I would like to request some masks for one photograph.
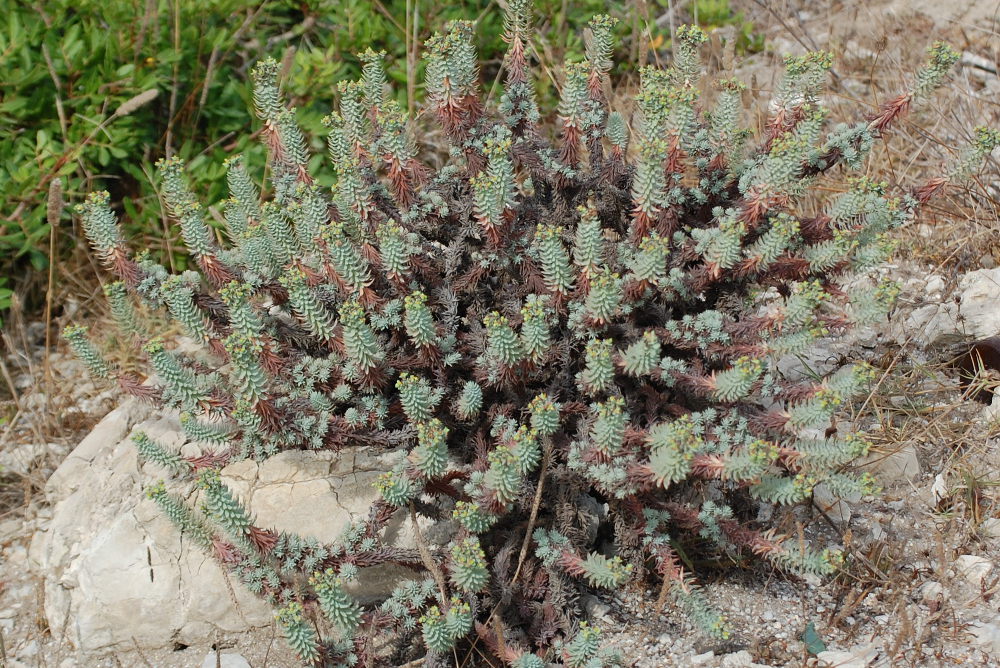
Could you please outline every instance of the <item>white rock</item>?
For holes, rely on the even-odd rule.
[[[911,342],[925,348],[949,343],[958,340],[962,337],[958,306],[951,302],[936,304],[928,304],[915,308],[903,317],[894,319],[891,331],[894,339],[900,344]]]
[[[992,423],[1000,420],[1000,394],[994,392],[990,405],[983,407],[981,414],[983,422],[988,423]]]
[[[985,649],[986,651],[996,655],[1000,654],[1000,624],[996,623],[987,623],[973,622],[968,629],[973,636],[973,643]]]
[[[610,610],[610,606],[591,594],[584,594],[580,599],[583,608],[588,617],[593,620],[604,620],[611,621],[611,618],[607,614]]]
[[[910,443],[892,452],[888,453],[878,452],[870,454],[865,461],[865,465],[870,469],[882,483],[900,482],[910,482],[920,477],[921,467],[915,446]]]
[[[153,417],[151,410],[129,399],[102,420],[50,477],[45,491],[55,510],[47,531],[35,535],[28,555],[44,580],[46,618],[55,637],[64,636],[83,652],[166,647],[178,642],[190,645],[214,639],[216,631],[237,632],[273,624],[273,611],[185,537],[180,536],[173,525],[143,493],[143,488],[164,474],[158,467],[139,463],[128,433],[139,428],[171,447],[180,447],[184,438],[174,415]],[[401,451],[380,455],[365,447],[344,448],[340,453],[289,451],[258,464],[251,460],[234,463],[222,470],[222,479],[249,509],[260,527],[291,531],[330,543],[353,521],[363,519],[378,494],[372,484],[376,477],[406,455]],[[349,588],[363,603],[385,597],[400,579],[414,576],[414,572],[401,566],[385,565],[364,569]],[[408,549],[415,548],[413,528],[405,511],[398,511],[386,528],[385,543]],[[428,542],[442,544],[451,539],[448,523],[423,531]],[[200,496],[183,487],[173,491],[189,495],[189,502],[197,506]]]
[[[39,651],[39,644],[37,640],[32,640],[17,651],[18,657],[24,659],[31,658],[37,655]]]
[[[16,517],[0,522],[0,541],[6,542],[22,531],[24,524],[20,518]]]
[[[217,656],[214,650],[207,655],[201,665],[201,668],[251,668],[250,664],[244,657],[239,654],[231,653],[223,653]]]
[[[715,656],[714,652],[710,650],[710,651],[701,654],[695,655],[690,658],[690,665],[694,666],[698,666],[705,665],[709,664]]]
[[[945,282],[943,277],[935,274],[928,277],[924,289],[926,295],[930,298],[940,298],[945,288]]]
[[[777,359],[776,368],[782,377],[791,381],[800,381],[818,375],[822,376],[835,370],[841,359],[840,354],[833,350],[833,343],[827,339],[821,339],[807,350],[795,355],[787,355]]]
[[[919,591],[921,599],[925,604],[930,605],[940,603],[944,598],[945,591],[941,583],[934,581],[928,581],[921,586]]]
[[[966,334],[977,338],[984,338],[1000,334],[1000,268],[982,269],[966,273],[959,282],[960,300],[959,310]]]
[[[979,525],[979,530],[982,536],[989,538],[1000,538],[1000,518],[988,518]]]
[[[824,484],[822,483],[816,485],[813,491],[813,503],[834,522],[842,526],[846,526],[850,521],[852,514],[849,504],[844,500],[838,497]]]
[[[742,650],[741,651],[723,656],[721,662],[722,668],[767,668],[754,662],[752,656],[748,650]]]
[[[993,567],[992,562],[988,559],[975,555],[960,555],[955,562],[955,569],[957,574],[974,586],[980,586],[984,578],[989,574]]]
[[[816,656],[820,662],[820,666],[826,666],[840,668],[865,668],[873,663],[878,655],[879,651],[878,647],[871,645],[865,645],[852,648],[851,650],[845,651],[829,650],[821,652]]]
[[[949,497],[949,492],[946,479],[943,473],[938,473],[935,478],[930,488],[930,491],[932,506],[937,507],[941,502]]]

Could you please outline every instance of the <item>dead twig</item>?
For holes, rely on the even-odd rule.
[[[413,527],[419,554],[424,565],[431,574],[436,583],[439,588],[442,606],[446,606],[447,598],[447,589],[445,580],[443,575],[436,563],[435,563],[420,529],[414,503],[411,501],[409,505],[410,516]]]

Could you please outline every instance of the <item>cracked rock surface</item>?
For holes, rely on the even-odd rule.
[[[186,443],[175,414],[159,415],[130,399],[106,416],[53,473],[45,489],[53,511],[51,524],[33,538],[30,551],[31,564],[44,578],[44,612],[53,635],[64,637],[82,652],[96,652],[140,646],[152,648],[195,644],[212,638],[216,634],[270,626],[273,613],[267,605],[226,574],[212,558],[185,539],[142,491],[166,473],[154,465],[140,463],[129,435],[140,429],[166,445],[189,452],[198,445]],[[399,450],[380,454],[367,447],[353,447],[337,453],[289,451],[260,463],[244,459],[222,469],[222,478],[256,518],[256,524],[332,543],[351,522],[364,518],[377,495],[372,481],[406,454]],[[364,570],[352,591],[363,602],[385,598],[398,581],[414,575],[403,566],[385,565]],[[415,538],[409,518],[401,511],[390,524],[386,539],[400,547],[415,548]],[[426,530],[431,543],[448,542],[447,525]],[[197,503],[196,492],[190,492],[189,502]]]

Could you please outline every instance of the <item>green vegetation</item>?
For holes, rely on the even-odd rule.
[[[51,0],[35,2],[0,0],[0,69],[5,73],[0,83],[0,315],[7,309],[15,277],[48,265],[50,227],[46,219],[46,193],[53,178],[63,180],[65,201],[78,201],[93,188],[109,190],[114,207],[122,213],[128,233],[176,270],[187,267],[181,240],[159,214],[161,194],[154,183],[155,162],[170,151],[196,170],[191,186],[213,208],[225,197],[223,159],[234,152],[244,154],[249,164],[263,163],[263,148],[252,139],[252,114],[247,113],[249,67],[266,54],[285,55],[286,90],[297,109],[297,120],[311,136],[317,136],[336,92],[330,82],[360,75],[362,64],[355,55],[370,46],[385,50],[400,101],[422,98],[422,90],[407,86],[407,48],[410,43],[415,80],[423,74],[417,51],[435,26],[453,18],[478,16],[477,46],[495,75],[503,49],[501,11],[487,0],[468,0],[457,3],[420,3],[416,26],[408,30],[417,40],[406,41],[408,0],[373,3],[367,0],[267,0],[259,3],[246,0]],[[579,28],[604,2],[574,2],[565,16],[560,0],[546,0],[540,5],[550,20],[544,27],[548,36]],[[57,257],[63,257],[77,240],[65,214],[56,245]],[[581,55],[583,43],[576,37],[564,48]],[[216,209],[210,208],[212,225],[217,225]],[[556,94],[549,82],[546,95]]]

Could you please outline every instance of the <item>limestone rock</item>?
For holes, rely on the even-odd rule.
[[[975,555],[960,555],[955,562],[955,569],[957,574],[971,584],[976,587],[980,586],[983,580],[993,570],[993,565],[991,561],[983,557]]]
[[[771,668],[767,665],[754,662],[752,656],[748,650],[742,650],[737,652],[723,656],[721,662],[721,668]]]
[[[911,444],[907,444],[890,453],[878,452],[870,454],[865,462],[881,483],[911,482],[919,478],[922,470],[915,446]]]
[[[916,308],[894,322],[893,337],[901,345],[911,341],[924,348],[948,344],[962,339],[958,306],[951,302],[927,304]]]
[[[28,555],[44,581],[46,617],[54,635],[64,635],[84,653],[139,647],[158,648],[180,642],[188,645],[213,639],[216,631],[233,632],[272,624],[273,611],[176,530],[143,491],[165,473],[154,465],[140,463],[128,435],[141,428],[165,445],[190,451],[175,415],[161,414],[129,399],[103,419],[52,475],[45,491],[54,509],[49,529],[36,535]],[[363,519],[377,494],[371,482],[406,454],[400,450],[380,454],[365,446],[335,452],[287,451],[260,463],[246,459],[223,468],[222,479],[256,517],[259,526],[294,532],[330,543],[352,522]],[[353,592],[364,602],[386,596],[399,580],[414,576],[414,572],[399,566],[385,566],[363,569]],[[409,549],[415,546],[413,529],[406,513],[400,510],[388,525],[385,542]],[[452,536],[447,523],[421,529],[429,543],[444,545]],[[199,493],[177,488],[197,505]]]
[[[940,603],[945,597],[945,590],[941,583],[936,581],[928,581],[921,586],[919,590],[921,601],[928,605]]]
[[[966,273],[959,282],[960,298],[960,311],[966,333],[976,339],[1000,335],[1000,268],[982,269]]]
[[[984,537],[996,539],[996,538],[1000,538],[1000,518],[988,518],[981,523],[979,527],[980,532]]]
[[[714,651],[710,651],[690,657],[690,665],[695,666],[709,665],[715,657]]]
[[[1000,624],[996,623],[985,623],[975,622],[970,625],[969,631],[973,637],[973,643],[981,647],[986,651],[996,655],[1000,655]]]
[[[207,655],[201,665],[201,668],[251,668],[250,664],[242,655],[233,653],[222,653],[217,657],[216,652],[212,651]]]
[[[878,646],[870,645],[862,645],[846,651],[830,650],[820,652],[817,656],[820,662],[820,666],[825,666],[841,668],[865,668],[873,663],[878,656],[879,652]]]
[[[829,517],[834,522],[841,526],[845,526],[849,524],[852,514],[851,508],[847,501],[835,495],[825,484],[822,483],[815,486],[813,493],[813,500],[817,507]],[[856,502],[861,499],[859,497],[853,501]]]

